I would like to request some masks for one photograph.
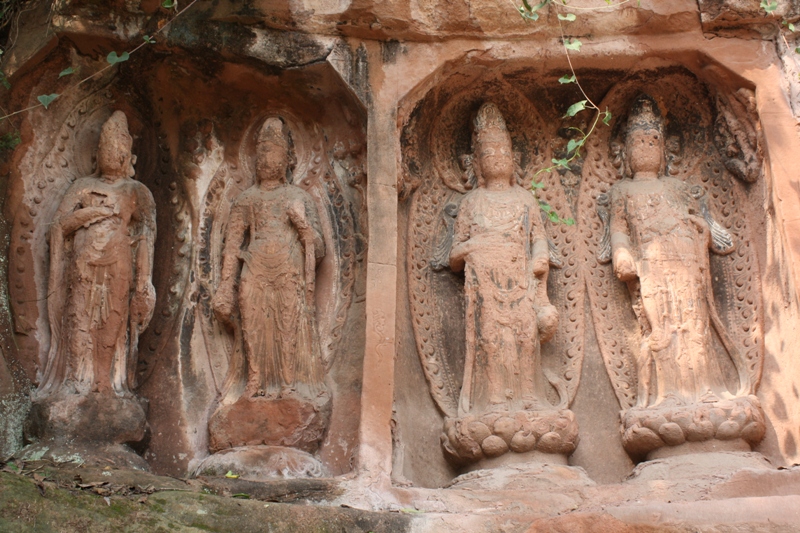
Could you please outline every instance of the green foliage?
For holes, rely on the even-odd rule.
[[[119,55],[118,55],[116,51],[113,51],[108,54],[107,59],[108,64],[113,65],[129,60],[129,53],[126,51]]]
[[[21,139],[20,135],[17,131],[12,133],[7,133],[1,136],[0,137],[0,152],[6,152],[12,150],[21,143]],[[9,467],[13,465],[13,463],[8,463]]]
[[[74,73],[75,73],[75,69],[71,66],[66,68],[59,73],[59,78],[70,75]]]
[[[49,105],[60,95],[56,93],[54,93],[47,95],[41,95],[36,98],[42,105],[46,109],[48,109]]]
[[[778,5],[777,1],[773,1],[771,2],[767,0],[761,0],[760,5],[760,6],[768,15],[777,9]]]
[[[587,108],[586,107],[588,100],[581,100],[571,105],[567,110],[564,118],[572,117],[581,111]]]
[[[163,0],[161,4],[161,7],[167,9],[177,9],[177,1],[175,0]]]
[[[154,44],[156,43],[155,39],[148,35],[144,35],[143,38],[144,42],[148,44]]]
[[[551,2],[551,0],[545,0],[535,5],[531,5],[528,0],[523,0],[523,5],[518,7],[521,16],[527,20],[537,21],[539,17],[538,11],[540,10]]]
[[[591,127],[585,132],[579,128],[572,127],[568,128],[577,132],[580,136],[568,140],[565,157],[551,159],[552,166],[538,170],[530,185],[531,190],[534,194],[540,207],[551,222],[571,225],[575,223],[573,219],[560,217],[550,205],[540,200],[536,194],[537,190],[544,189],[544,184],[536,180],[536,176],[544,172],[571,170],[570,163],[577,158],[581,156],[580,151],[597,126],[598,122],[602,122],[605,126],[609,126],[613,115],[607,109],[602,112],[583,90],[573,68],[569,52],[580,52],[583,43],[577,38],[567,38],[564,34],[562,22],[572,22],[578,19],[576,14],[562,11],[571,9],[568,4],[568,0],[562,0],[558,2],[551,0],[545,0],[533,6],[528,0],[522,0],[523,5],[518,7],[519,14],[527,20],[534,21],[538,20],[540,10],[544,7],[550,5],[556,10],[558,23],[561,30],[561,40],[571,72],[562,76],[557,80],[561,85],[575,83],[585,98],[572,104],[567,109],[564,118],[570,118],[587,109],[594,110],[595,114]],[[604,0],[606,5],[595,8],[587,8],[583,6],[576,9],[604,9],[621,5],[633,0],[621,0],[615,3],[611,0]]]

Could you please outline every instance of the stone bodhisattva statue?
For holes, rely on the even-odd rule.
[[[220,284],[211,302],[217,317],[233,331],[237,338],[219,406],[209,421],[209,450],[228,461],[238,457],[240,462],[230,465],[246,472],[248,461],[260,462],[256,476],[280,475],[313,476],[322,475],[322,465],[311,455],[317,450],[329,422],[331,399],[324,382],[324,370],[315,323],[315,269],[325,252],[317,211],[310,194],[286,181],[292,159],[290,144],[280,118],[268,118],[260,129],[256,151],[256,183],[235,199],[227,226]],[[200,469],[217,465],[213,456]]]
[[[726,449],[747,450],[764,437],[765,425],[758,399],[752,395],[753,386],[742,359],[715,307],[709,253],[728,254],[734,250],[733,238],[711,216],[702,186],[691,187],[682,181],[664,174],[664,130],[657,102],[642,94],[634,103],[628,117],[625,156],[626,173],[632,177],[613,184],[605,203],[609,204],[611,258],[615,275],[627,284],[641,332],[641,345],[636,363],[637,381],[637,404],[623,415],[624,445],[631,454],[641,456],[663,447],[715,440],[714,449],[720,449],[720,440],[729,443]],[[732,394],[725,385],[719,353],[725,351],[739,376],[738,390]],[[715,349],[714,332],[723,350]]]
[[[143,438],[146,426],[144,405],[131,391],[135,378],[139,334],[147,327],[154,311],[155,291],[151,282],[156,231],[154,199],[147,187],[133,179],[135,159],[125,113],[116,110],[102,127],[97,154],[98,174],[78,179],[70,186],[57,211],[49,232],[50,262],[48,313],[51,333],[49,355],[34,401],[29,430],[41,437],[108,445],[139,441]]]
[[[466,316],[466,357],[457,417],[446,418],[442,443],[447,454],[458,462],[489,466],[486,461],[514,451],[505,461],[529,461],[533,452],[569,455],[577,445],[577,426],[572,413],[563,406],[554,406],[548,401],[546,389],[550,387],[541,364],[541,344],[554,335],[559,315],[549,301],[547,291],[549,252],[539,207],[533,195],[517,184],[511,138],[499,109],[489,102],[481,107],[474,122],[472,168],[477,179],[477,187],[465,195],[458,210],[450,256],[450,266],[453,271],[464,271],[464,292]]]

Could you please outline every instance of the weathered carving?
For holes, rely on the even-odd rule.
[[[624,179],[612,185],[608,195],[597,196],[599,218],[607,225],[597,250],[597,259],[601,264],[611,260],[615,276],[627,285],[632,309],[639,327],[639,344],[631,365],[635,375],[635,404],[623,414],[623,444],[632,455],[641,456],[661,447],[712,439],[729,440],[741,439],[752,445],[763,439],[765,427],[760,405],[754,394],[758,379],[753,370],[752,360],[743,353],[717,309],[712,282],[712,266],[708,252],[724,255],[733,253],[736,247],[732,235],[711,214],[703,187],[666,175],[665,130],[658,104],[650,96],[640,95],[632,106],[627,119],[622,173],[633,179]],[[732,364],[738,382],[732,395],[725,378],[725,361],[719,357],[727,357],[728,365]]]
[[[718,113],[715,123],[715,133],[714,140],[723,158],[725,167],[737,178],[747,183],[755,182],[761,177],[763,165],[763,154],[760,124],[757,117],[754,91],[742,88],[732,94],[717,93],[716,104]]]
[[[258,183],[240,194],[234,202],[227,227],[219,287],[213,297],[212,306],[218,318],[240,338],[229,364],[220,405],[209,422],[209,448],[213,452],[244,446],[293,447],[309,453],[316,451],[325,432],[330,414],[330,396],[324,383],[325,370],[315,323],[315,268],[326,252],[317,210],[310,195],[297,186],[285,182],[293,159],[281,119],[269,117],[259,131],[255,171]],[[294,459],[307,465],[295,468],[295,474],[320,475],[320,465],[309,455]]]
[[[516,184],[526,188],[535,174],[552,157],[545,139],[548,134],[537,110],[526,97],[503,79],[490,78],[448,98],[440,109],[442,95],[432,94],[412,114],[403,131],[403,162],[406,183],[415,183],[410,201],[408,235],[408,275],[410,306],[417,349],[432,397],[445,417],[455,420],[460,416],[458,406],[466,364],[466,337],[464,281],[449,269],[449,257],[458,207],[466,196],[462,191],[471,191],[478,186],[478,179],[471,165],[474,159],[468,118],[486,99],[495,102],[503,113],[513,146],[513,172]],[[549,298],[561,317],[551,340],[541,346],[541,375],[549,371],[560,389],[555,388],[545,378],[544,392],[549,405],[570,404],[575,397],[583,356],[584,300],[583,281],[574,249],[579,240],[576,227],[542,221],[540,226],[549,243],[550,260],[551,268],[545,285]],[[539,191],[540,197],[565,217],[574,216],[558,173],[542,173],[536,179],[545,183],[545,188]],[[534,434],[540,436],[551,430],[542,423]],[[538,444],[528,442],[527,449],[537,448]],[[531,193],[526,191],[527,199],[533,200]],[[467,460],[451,456],[456,462]],[[483,451],[473,455],[479,460]],[[565,418],[563,427],[571,425]]]
[[[455,165],[447,160],[452,150],[444,145],[442,132],[432,135],[439,147],[431,164],[443,181],[424,179],[413,197],[410,225],[410,287],[418,347],[434,397],[446,416],[442,445],[449,459],[457,463],[477,463],[512,451],[519,454],[536,451],[569,455],[577,445],[577,425],[568,407],[574,395],[573,362],[562,362],[564,353],[545,362],[541,343],[555,337],[561,342],[567,327],[558,323],[559,310],[548,299],[548,266],[564,263],[560,251],[563,232],[548,233],[535,197],[519,184],[530,180],[534,163],[537,167],[545,156],[529,145],[530,137],[518,137],[528,154],[513,150],[512,141],[519,124],[508,127],[497,105],[485,103],[478,112],[471,143],[473,153],[455,156]],[[466,332],[462,357],[458,346],[436,337],[459,326]],[[458,282],[452,272],[465,271],[458,307],[448,308]],[[554,186],[553,200],[561,209],[567,204],[563,191],[559,197]],[[443,123],[465,117],[452,114],[449,105]],[[528,118],[537,116],[536,112],[518,103],[510,108],[522,107]],[[577,341],[574,354],[581,355],[582,342]],[[454,192],[440,194],[442,183]],[[526,134],[533,130],[526,124]],[[463,304],[463,315],[457,314]]]
[[[38,390],[31,419],[33,433],[46,438],[52,437],[84,439],[107,444],[137,441],[143,437],[146,423],[143,405],[131,391],[135,378],[139,334],[146,328],[152,316],[155,303],[155,291],[151,282],[155,233],[155,205],[150,190],[133,179],[136,156],[131,154],[132,142],[124,112],[116,111],[103,125],[97,153],[98,175],[77,179],[68,189],[55,215],[49,235],[50,263],[48,310],[51,334],[49,354]]]

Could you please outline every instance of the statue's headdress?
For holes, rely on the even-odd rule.
[[[490,138],[496,140],[500,138],[506,139],[510,144],[510,136],[503,115],[497,106],[493,103],[487,102],[480,107],[474,121],[473,142],[472,140],[473,151],[477,149],[478,144]]]
[[[279,117],[269,117],[264,122],[258,132],[257,141],[257,145],[268,144],[281,148],[288,156],[288,161],[287,174],[285,179],[288,183],[292,183],[292,173],[297,163],[296,155],[291,136],[285,125],[284,121]]]
[[[129,177],[133,176],[133,165],[136,159],[131,150],[133,140],[128,129],[128,122],[125,113],[117,109],[105,122],[102,127],[98,144],[97,155],[98,168],[103,172],[109,172],[116,173],[120,171],[127,172]],[[128,168],[124,168],[126,159],[128,162]]]
[[[282,147],[288,151],[290,146],[287,136],[284,132],[284,123],[279,117],[268,117],[261,127],[258,134],[258,143],[270,143]]]
[[[487,101],[479,109],[473,122],[472,149],[473,153],[462,156],[461,161],[464,171],[464,182],[471,189],[484,186],[484,180],[479,168],[474,163],[475,156],[481,143],[487,141],[504,141],[511,145],[511,137],[506,125],[505,119],[496,104]],[[517,168],[513,180],[521,170]]]
[[[129,149],[132,142],[132,138],[129,132],[127,117],[123,111],[117,110],[108,118],[102,127],[99,142],[99,146],[117,147],[119,141],[123,141]]]
[[[664,127],[660,109],[657,103],[653,98],[646,94],[640,94],[634,101],[629,111],[627,123],[627,131],[631,132],[638,129],[653,129],[657,130],[663,134]]]

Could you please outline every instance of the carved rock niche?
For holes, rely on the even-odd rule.
[[[162,314],[164,299],[156,303],[156,293],[162,273],[175,267],[175,257],[165,257],[152,276],[155,250],[173,244],[168,232],[156,243],[157,213],[169,204],[158,188],[156,133],[148,119],[148,105],[135,95],[123,97],[119,85],[107,77],[93,81],[64,99],[62,105],[27,118],[36,126],[23,140],[12,167],[7,206],[11,222],[9,292],[14,328],[17,360],[36,389],[32,393],[32,406],[25,427],[25,440],[31,445],[21,452],[23,457],[119,465],[143,469],[149,468],[147,462],[131,448],[140,446],[148,439],[148,399],[139,393],[140,334],[154,323],[168,323],[175,317]]]
[[[364,334],[364,262],[367,247],[365,115],[363,107],[331,65],[324,62],[301,68],[263,72],[234,63],[212,62],[200,69],[196,60],[182,52],[166,55],[146,52],[104,78],[92,81],[51,107],[31,113],[32,126],[16,154],[7,208],[13,216],[9,285],[19,361],[36,387],[47,367],[50,328],[47,311],[49,250],[47,228],[72,181],[92,174],[100,128],[115,109],[126,113],[137,159],[135,178],[153,192],[157,231],[153,276],[156,300],[152,321],[138,337],[138,363],[130,369],[132,397],[140,398],[145,419],[132,422],[120,416],[106,424],[85,424],[71,433],[40,423],[29,424],[29,439],[64,440],[79,432],[83,455],[94,457],[99,446],[131,444],[120,461],[174,475],[236,471],[249,479],[339,475],[351,471],[357,447]],[[280,198],[247,206],[248,223],[238,235],[231,228],[237,199],[258,188],[258,175],[280,186]],[[241,304],[259,299],[241,289],[258,285],[269,302],[250,315],[243,335]],[[272,363],[250,361],[245,341],[255,339],[274,353]],[[57,71],[71,55],[66,46],[44,62],[41,68]],[[214,303],[226,274],[231,282],[228,312]],[[40,93],[59,92],[49,77],[31,89]],[[248,268],[262,271],[249,282],[241,282]],[[260,363],[262,383],[247,379]],[[276,234],[285,236],[283,249],[271,240]],[[275,250],[292,256],[276,263]],[[91,419],[93,411],[83,409],[76,416]],[[122,425],[112,439],[102,433]],[[237,237],[240,243],[226,248],[226,243]],[[258,249],[265,240],[275,249]],[[304,376],[314,375],[312,388]]]
[[[402,121],[401,217],[406,221],[405,300],[399,302],[408,318],[399,327],[394,470],[394,482],[457,487],[507,487],[509,483],[591,483],[583,474],[566,474],[558,465],[581,466],[597,482],[621,481],[639,460],[708,452],[749,452],[763,440],[769,424],[757,395],[764,357],[762,285],[757,244],[751,229],[764,221],[757,206],[764,193],[762,141],[752,91],[708,68],[709,86],[678,65],[626,74],[587,70],[580,73],[584,90],[612,115],[608,125],[600,124],[568,168],[541,170],[570,155],[577,127],[586,131],[593,119],[588,112],[565,118],[568,105],[583,98],[560,85],[556,74],[535,77],[533,67],[510,63],[497,70],[467,62],[444,73],[408,97]],[[481,134],[483,108],[489,102],[502,114],[510,138],[514,181],[526,190],[536,181],[538,229],[519,241],[518,213],[527,200],[487,185],[493,178],[479,173],[485,167],[496,174],[504,147],[499,133]],[[549,267],[544,278],[540,273],[537,231],[545,238]],[[552,334],[543,330],[547,300],[558,311]],[[519,288],[538,284],[547,288],[527,302]],[[514,358],[525,352],[535,361],[532,369],[518,368]],[[528,277],[519,277],[519,260],[532,262]],[[530,377],[532,395],[515,381],[522,374]],[[539,347],[525,347],[531,332],[537,332]],[[653,138],[649,152],[640,149],[645,133]],[[528,248],[527,255],[512,251],[518,241]],[[427,383],[431,396],[421,397],[415,392]],[[624,250],[627,245],[631,263],[626,274]],[[683,245],[669,241],[685,234]],[[640,186],[633,177],[651,180]],[[647,159],[658,168],[645,169]]]
[[[182,117],[177,168],[195,207],[195,251],[192,261],[195,277],[195,322],[191,348],[196,365],[204,367],[208,419],[195,422],[208,439],[197,439],[205,448],[190,467],[199,474],[223,474],[232,469],[248,479],[261,480],[278,477],[324,477],[349,472],[356,448],[363,348],[363,291],[366,244],[364,114],[354,98],[345,92],[331,68],[323,65],[266,79],[251,72],[237,73],[240,85],[225,88],[247,103],[232,120],[214,120],[214,112]],[[225,105],[236,101],[229,95]]]

